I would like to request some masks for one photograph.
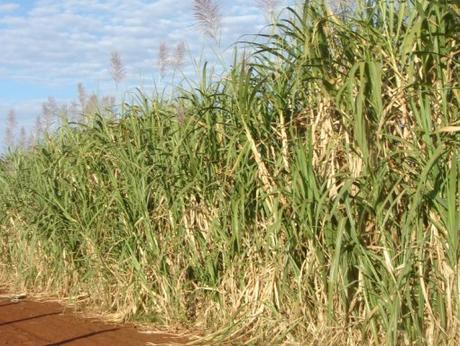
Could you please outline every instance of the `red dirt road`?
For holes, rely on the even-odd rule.
[[[74,345],[128,346],[145,345],[149,342],[155,345],[169,345],[185,343],[186,339],[166,334],[148,334],[140,333],[134,326],[106,324],[92,319],[84,319],[70,312],[64,310],[63,306],[56,303],[31,301],[27,299],[16,301],[0,297],[0,346],[7,345],[15,346]]]

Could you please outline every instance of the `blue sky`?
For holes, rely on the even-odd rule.
[[[116,89],[110,73],[110,53],[116,50],[120,55],[127,70],[127,77],[120,86],[119,90],[128,91],[142,85],[147,92],[155,83],[162,83],[159,73],[158,54],[160,44],[165,41],[172,51],[181,42],[186,43],[186,64],[181,68],[184,74],[193,78],[193,59],[215,61],[215,50],[224,55],[230,52],[229,47],[243,35],[260,32],[267,24],[267,15],[257,6],[258,0],[217,0],[222,16],[221,44],[220,49],[200,33],[193,16],[193,0],[44,0],[0,1],[0,149],[4,143],[6,116],[11,109],[16,110],[18,129],[23,126],[30,131],[41,110],[41,106],[50,95],[60,103],[68,103],[77,98],[77,83],[83,83],[88,91],[103,95],[116,95]],[[294,2],[289,0],[265,1],[276,3],[280,9]]]

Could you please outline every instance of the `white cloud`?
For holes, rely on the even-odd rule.
[[[0,14],[2,13],[13,12],[20,8],[20,5],[15,3],[2,3],[4,4],[0,4]]]

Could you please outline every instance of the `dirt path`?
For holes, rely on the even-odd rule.
[[[72,313],[56,303],[31,301],[27,299],[13,300],[6,297],[5,293],[0,291],[0,346],[7,345],[15,346],[58,345],[83,345],[120,346],[145,345],[149,342],[159,345],[184,344],[186,339],[166,334],[150,334],[140,333],[134,326],[106,324],[92,319],[84,319]]]

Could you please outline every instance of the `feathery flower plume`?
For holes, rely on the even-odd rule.
[[[43,125],[43,129],[45,132],[49,131],[53,123],[59,112],[59,107],[54,97],[48,97],[48,98],[47,102],[43,103],[42,106]]]
[[[32,132],[30,132],[28,138],[27,137],[26,147],[30,149],[34,147],[36,143],[36,135]]]
[[[195,18],[203,34],[217,41],[218,41],[219,32],[221,27],[221,17],[219,4],[212,0],[194,0],[193,10]]]
[[[115,108],[116,98],[112,96],[103,96],[101,100],[100,99],[100,104],[101,108],[105,111],[106,116],[112,117],[113,116],[113,112]]]
[[[126,75],[126,71],[120,55],[118,52],[115,51],[111,53],[111,76],[115,83],[117,88],[120,82],[125,79]]]
[[[37,116],[36,119],[34,129],[34,133],[32,146],[34,146],[40,139],[43,134],[44,130],[43,128],[43,124],[41,116]]]
[[[68,108],[68,113],[69,121],[74,122],[78,121],[81,114],[81,113],[79,110],[79,106],[77,102],[73,101]]]
[[[97,96],[96,94],[92,94],[89,98],[84,112],[85,116],[85,121],[88,122],[92,116],[94,116],[98,110],[99,101]]]
[[[115,105],[116,100],[115,97],[111,96],[103,96],[101,102],[101,103],[104,109],[105,108],[112,109]]]
[[[272,18],[276,8],[279,2],[279,0],[255,0],[256,6],[265,11],[267,15],[271,18]]]
[[[159,49],[158,58],[158,64],[160,72],[161,77],[164,77],[167,71],[167,70],[169,63],[170,58],[169,55],[169,48],[166,42],[161,42]]]
[[[26,132],[24,127],[21,127],[19,137],[19,147],[25,149],[27,144],[27,137]]]
[[[7,147],[13,147],[14,143],[14,133],[16,126],[16,114],[14,110],[13,109],[8,112],[7,119],[5,138],[5,143]]]
[[[78,94],[81,110],[82,110],[85,108],[86,102],[87,97],[85,88],[83,84],[82,83],[78,83],[77,87],[78,89]]]
[[[186,42],[182,41],[181,42],[177,44],[174,59],[173,64],[175,69],[179,69],[183,66],[185,58],[186,48],[185,43]]]

